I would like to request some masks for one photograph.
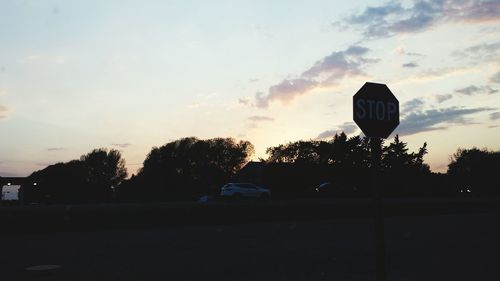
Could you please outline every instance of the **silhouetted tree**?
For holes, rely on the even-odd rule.
[[[321,181],[335,181],[335,185],[347,187],[347,191],[356,186],[357,191],[367,184],[363,181],[370,175],[368,170],[371,166],[370,151],[370,138],[355,136],[348,138],[344,132],[335,135],[330,141],[299,141],[268,148],[266,151],[269,156],[265,159],[265,163],[292,163],[296,165],[307,164],[326,165],[330,167],[317,167],[301,166],[304,171],[308,170],[307,174],[318,175],[311,170],[320,169],[328,172],[330,176],[322,176]],[[424,163],[424,157],[428,151],[426,142],[417,152],[408,152],[407,143],[402,142],[397,135],[393,141],[386,146],[382,141],[383,152],[381,162],[381,167],[386,177],[387,186],[386,190],[392,194],[416,193],[415,189],[422,188],[424,175],[430,174],[430,167]],[[288,186],[295,186],[299,182],[295,179],[295,183],[287,183]],[[295,173],[306,174],[299,171]],[[293,187],[298,189],[301,187]]]
[[[273,163],[317,163],[321,161],[328,161],[324,158],[321,159],[320,148],[324,150],[321,152],[328,152],[329,145],[324,145],[328,143],[323,142],[311,141],[299,141],[295,142],[291,142],[287,144],[268,148],[266,151],[269,156],[266,162]]]
[[[272,184],[274,194],[282,197],[307,196],[322,182],[335,182],[336,189],[344,189],[336,194],[348,196],[353,195],[356,189],[357,195],[361,194],[362,185],[361,180],[366,179],[367,171],[370,162],[369,153],[369,139],[356,136],[349,138],[343,132],[335,135],[330,141],[299,141],[268,148],[266,152],[270,156],[264,161],[268,164],[266,168],[268,181]]]
[[[452,155],[448,167],[447,174],[453,177],[458,192],[467,192],[469,189],[473,195],[491,195],[500,193],[500,186],[497,175],[500,170],[500,151],[491,151],[484,149],[473,148],[471,149],[458,149],[457,152]]]
[[[417,169],[421,171],[421,172],[428,173],[430,172],[430,167],[429,165],[424,163],[424,159],[423,158],[428,152],[427,148],[427,144],[428,143],[424,142],[423,146],[419,148],[419,151],[415,154],[413,154],[413,157],[411,163],[414,169]]]
[[[123,186],[123,191],[128,190],[129,198],[135,193],[146,193],[158,200],[174,200],[189,199],[204,194],[217,192],[218,188],[245,165],[254,151],[253,145],[247,141],[236,142],[233,138],[217,138],[206,140],[201,140],[194,137],[180,139],[152,149],[144,161],[143,166],[135,178]]]
[[[349,138],[343,132],[334,136],[332,140],[328,141],[301,141],[291,142],[287,144],[268,148],[265,152],[269,155],[265,162],[270,163],[285,163],[308,164],[332,164],[341,168],[354,168],[352,167],[365,168],[369,166],[369,139],[356,136]]]
[[[65,163],[57,163],[35,172],[30,175],[30,180],[37,183],[36,187],[32,186],[27,192],[30,196],[30,201],[53,202],[63,203],[70,202],[101,202],[111,200],[112,186],[116,187],[124,180],[127,174],[125,166],[125,161],[121,158],[121,154],[116,150],[97,149],[81,157],[80,160],[75,160]]]
[[[408,151],[407,143],[401,141],[397,134],[392,142],[382,148],[381,168],[382,168],[384,179],[382,180],[385,184],[385,193],[389,195],[400,196],[404,196],[431,193],[430,188],[427,180],[431,174],[429,166],[424,163],[424,157],[427,152],[427,144],[424,143],[417,153]]]
[[[346,165],[349,161],[347,160],[349,156],[349,149],[347,141],[347,137],[345,133],[343,132],[339,134],[335,134],[332,145],[333,153],[333,164],[334,164],[341,167]]]
[[[392,143],[387,146],[383,147],[382,158],[381,162],[383,169],[396,172],[404,172],[408,171],[417,172],[430,173],[429,165],[425,164],[423,158],[427,152],[427,143],[424,143],[417,153],[408,153],[407,143],[400,141],[399,137],[400,136],[396,135]]]
[[[125,166],[125,161],[118,150],[113,149],[109,150],[102,148],[96,149],[86,155],[82,155],[80,159],[84,164],[87,172],[87,180],[90,185],[95,186],[102,186],[107,188],[116,187],[127,177],[127,170]]]
[[[366,168],[370,166],[370,147],[369,138],[362,138],[359,136],[355,136],[347,139],[348,155],[348,166],[355,168]]]
[[[31,174],[30,178],[33,182],[37,182],[37,187],[29,187],[30,190],[26,192],[30,195],[28,201],[52,203],[79,202],[84,202],[87,198],[85,190],[86,184],[86,173],[84,165],[80,160],[75,160],[65,163],[58,163],[47,167]]]
[[[96,149],[89,153],[81,156],[80,161],[84,164],[86,172],[86,180],[88,188],[88,192],[92,194],[88,197],[104,200],[110,200],[115,189],[127,176],[127,171],[125,165],[125,160],[121,157],[121,153],[117,150],[113,149],[109,150],[102,148]]]

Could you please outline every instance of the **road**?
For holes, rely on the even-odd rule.
[[[340,218],[328,220],[309,222],[280,222],[237,224],[189,225],[126,230],[122,229],[93,231],[72,231],[15,235],[9,234],[1,237],[0,278],[4,280],[216,280],[374,280],[374,253],[371,218]],[[499,254],[500,246],[500,213],[494,212],[481,214],[457,214],[426,216],[394,217],[386,219],[386,240],[388,280],[500,280]],[[28,273],[25,269],[31,265],[61,265],[59,270],[44,274]]]

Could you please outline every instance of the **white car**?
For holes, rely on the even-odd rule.
[[[221,194],[220,192],[221,197],[228,197],[237,199],[246,198],[250,198],[269,199],[271,195],[270,190],[262,187],[260,187],[250,183],[228,183],[221,188]]]

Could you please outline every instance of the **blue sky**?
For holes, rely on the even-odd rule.
[[[75,159],[97,147],[121,149],[130,173],[134,173],[152,147],[186,136],[196,136],[200,138],[231,137],[252,141],[256,148],[255,159],[265,156],[266,147],[302,139],[328,139],[342,129],[351,136],[361,133],[352,122],[352,95],[367,81],[386,83],[401,103],[401,126],[395,131],[413,150],[428,141],[429,153],[425,158],[434,171],[445,171],[451,154],[458,148],[477,147],[499,150],[500,144],[500,1],[463,0],[455,1],[211,1],[4,1],[0,2],[0,127],[2,142],[0,149],[0,175],[27,175],[50,164]]]

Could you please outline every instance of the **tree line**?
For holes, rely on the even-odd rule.
[[[101,149],[95,149],[89,153],[81,156],[79,160],[74,160],[64,163],[58,163],[47,167],[41,170],[36,171],[29,176],[30,181],[37,184],[23,187],[25,199],[27,201],[53,203],[64,203],[68,202],[75,203],[108,202],[113,200],[115,190],[123,183],[127,176],[127,170],[125,166],[125,161],[119,151],[100,148]]]
[[[76,160],[51,165],[30,175],[29,180],[38,184],[25,189],[25,200],[35,202],[60,203],[127,202],[191,200],[205,194],[216,195],[223,184],[231,180],[236,180],[238,173],[250,160],[254,152],[254,146],[248,141],[237,141],[231,138],[216,138],[204,140],[193,137],[177,139],[159,147],[153,147],[146,157],[140,170],[129,178],[123,157],[118,150],[96,149]],[[356,191],[358,196],[368,196],[370,183],[370,139],[359,136],[348,137],[341,132],[328,141],[298,141],[271,147],[266,150],[267,157],[258,160],[268,171],[266,180],[274,195],[284,198],[310,196],[313,186],[324,181],[330,181],[351,187],[347,193]],[[495,171],[500,170],[500,153],[482,149],[459,149],[451,158],[446,175],[432,173],[423,159],[427,152],[427,142],[414,152],[410,152],[406,143],[396,136],[391,143],[382,143],[381,170],[387,195],[399,196],[428,195],[454,195],[466,192],[477,195],[494,195],[500,191],[498,184],[492,181]]]
[[[343,132],[335,135],[331,141],[299,141],[268,148],[266,151],[269,156],[261,161],[273,163],[292,163],[325,164],[332,165],[339,168],[356,169],[366,169],[371,167],[370,154],[370,139],[365,137],[357,136],[349,138]],[[422,147],[416,153],[408,151],[407,143],[400,141],[399,136],[396,135],[392,143],[385,145],[382,142],[382,150],[381,165],[383,170],[412,171],[419,173],[430,173],[430,169],[428,165],[424,163],[423,157],[427,154],[427,143],[424,143]]]

